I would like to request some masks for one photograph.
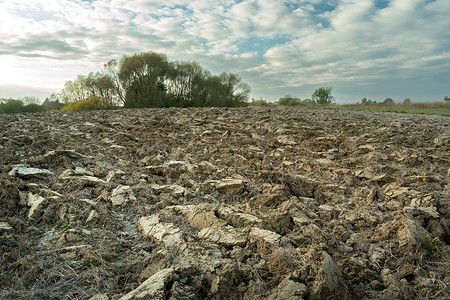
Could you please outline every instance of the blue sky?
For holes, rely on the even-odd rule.
[[[415,101],[436,101],[450,94],[450,0],[294,0],[284,1],[262,0],[229,0],[223,1],[201,0],[169,0],[165,1],[141,0],[0,0],[0,89],[0,97],[17,97],[32,95],[44,98],[62,89],[66,81],[75,79],[77,75],[100,70],[109,59],[144,51],[164,52],[172,60],[192,60],[198,62],[213,73],[228,72],[238,73],[252,88],[252,98],[261,97],[273,101],[287,94],[305,99],[310,97],[315,89],[322,86],[331,86],[338,103],[353,103],[365,97],[381,101],[389,96],[398,102],[408,97]]]

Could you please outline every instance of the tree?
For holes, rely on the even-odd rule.
[[[329,104],[333,102],[335,100],[333,96],[332,95],[332,87],[321,87],[317,89],[316,89],[312,95],[312,101],[316,102],[318,104]]]
[[[287,95],[279,99],[278,102],[279,105],[292,106],[298,105],[301,103],[301,99],[296,97],[292,97],[291,95]]]
[[[120,61],[112,60],[105,64],[102,72],[90,73],[86,76],[80,75],[73,81],[67,81],[64,88],[58,95],[58,99],[65,103],[74,103],[79,100],[97,97],[107,101],[113,106],[120,103],[126,108],[137,107],[173,107],[208,106],[240,106],[247,105],[250,92],[250,87],[237,75],[233,73],[224,73],[212,76],[210,72],[195,62],[169,62],[166,55],[153,52],[145,52],[130,56],[124,55]]]
[[[374,104],[377,102],[374,100],[368,99],[364,97],[364,98],[361,99],[361,104],[365,105],[368,104]]]
[[[120,102],[123,104],[125,103],[125,99],[123,87],[119,79],[119,65],[117,61],[118,60],[113,59],[107,62],[104,66],[104,68],[109,75],[113,83],[114,88],[116,92],[117,97],[118,97]]]
[[[13,99],[9,99],[4,102],[5,103],[0,103],[0,113],[16,113],[23,112],[24,110],[24,106],[22,101]]]
[[[411,99],[409,98],[405,98],[407,99],[404,99],[403,103],[404,105],[408,105],[411,104]]]
[[[450,98],[447,96],[444,97],[444,102],[450,102]]]
[[[23,98],[17,99],[21,101],[26,105],[36,104],[40,104],[40,99],[34,96],[24,96]]]
[[[386,98],[383,102],[383,104],[388,105],[394,104],[395,103],[393,99],[391,98]]]
[[[169,98],[173,100],[176,104],[175,106],[185,107],[192,106],[202,106],[206,86],[205,85],[206,79],[212,75],[196,62],[177,62],[170,63],[170,68],[168,74],[167,87],[170,95]]]
[[[163,107],[165,98],[166,87],[164,83],[167,78],[169,67],[169,63],[166,55],[152,52],[146,52],[129,56],[124,56],[120,65],[118,76],[125,93],[125,98],[124,107]]]
[[[87,82],[87,77],[82,75],[78,75],[76,79],[73,81],[68,81],[66,82],[64,87],[60,94],[63,102],[66,103],[76,102],[77,100],[84,99],[88,98],[91,92],[88,87]]]
[[[258,99],[256,99],[252,98],[250,104],[249,102],[249,106],[263,107],[268,106],[273,106],[273,103],[269,102],[261,97]]]

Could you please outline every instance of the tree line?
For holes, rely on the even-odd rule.
[[[48,98],[41,104],[39,98],[32,96],[28,96],[17,99],[10,98],[9,99],[3,98],[0,99],[0,113],[8,113],[31,112],[54,111],[58,111],[64,107],[64,104],[60,102],[56,99],[52,100]]]
[[[208,106],[227,107],[236,107],[246,105],[250,92],[250,87],[237,75],[233,73],[222,73],[218,75],[214,75],[197,63],[189,61],[169,61],[165,54],[150,52],[144,52],[129,56],[125,55],[118,61],[114,59],[105,64],[103,70],[86,76],[80,75],[73,81],[67,81],[62,91],[52,96],[65,103],[75,103],[81,100],[94,99],[99,103],[99,98],[106,106],[122,106],[126,108],[147,107],[204,107]]]

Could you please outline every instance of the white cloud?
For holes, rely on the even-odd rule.
[[[283,1],[263,0],[224,1],[202,0],[168,0],[163,2],[152,0],[96,0],[91,2],[70,0],[0,0],[0,20],[0,60],[2,67],[0,83],[53,88],[57,86],[63,87],[64,81],[73,79],[76,75],[96,71],[111,58],[143,51],[165,52],[172,60],[195,60],[214,72],[229,71],[240,73],[252,85],[255,97],[262,96],[276,98],[288,92],[300,96],[315,85],[334,85],[339,89],[351,90],[349,82],[366,88],[367,93],[376,93],[380,84],[386,84],[386,77],[391,75],[390,81],[405,84],[404,80],[417,81],[426,93],[444,93],[449,76],[450,20],[450,0],[391,0],[384,9],[377,9],[374,0],[287,0]],[[401,94],[407,88],[388,84],[389,92]],[[427,86],[435,76],[446,77],[432,82],[433,92]]]

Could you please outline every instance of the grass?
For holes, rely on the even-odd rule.
[[[412,114],[420,114],[435,115],[450,116],[450,103],[442,102],[435,102],[433,103],[418,103],[403,105],[404,104],[385,105],[379,104],[363,105],[359,104],[341,105],[337,105],[327,106],[326,108],[334,109],[353,110],[362,111],[385,112],[405,113]]]

